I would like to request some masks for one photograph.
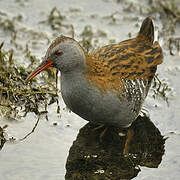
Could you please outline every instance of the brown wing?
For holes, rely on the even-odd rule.
[[[89,62],[87,63],[89,68],[89,75],[96,76],[97,79],[101,77],[101,80],[104,79],[104,81],[119,81],[119,79],[133,80],[134,79],[142,79],[150,81],[153,77],[157,69],[157,65],[162,63],[163,59],[163,55],[162,50],[158,42],[155,42],[152,46],[141,41],[137,38],[135,38],[130,40],[124,41],[118,44],[111,45],[105,46],[94,51],[90,55]]]
[[[139,78],[148,79],[152,76],[154,76],[154,69],[157,65],[162,63],[163,59],[163,55],[161,47],[160,47],[158,42],[155,42],[153,46],[151,46],[142,42],[138,42],[138,40],[136,39],[132,39],[120,43],[118,44],[106,46],[102,48],[95,51],[91,54],[96,60],[101,61],[102,65],[108,68],[113,76],[116,75],[129,79]]]
[[[88,68],[87,75],[89,79],[95,82],[95,84],[101,84],[101,89],[109,88],[113,88],[120,87],[121,83],[120,79],[121,80],[129,80],[140,79],[147,80],[149,83],[153,78],[157,68],[157,65],[162,63],[163,59],[163,55],[162,50],[158,42],[153,43],[154,35],[154,30],[153,25],[151,19],[146,18],[142,24],[140,31],[137,37],[132,39],[127,40],[119,43],[119,44],[108,45],[98,49],[92,52],[87,59],[87,64]],[[143,32],[148,30],[151,32]],[[146,35],[150,33],[150,36]]]

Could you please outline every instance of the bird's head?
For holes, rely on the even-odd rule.
[[[76,71],[83,72],[85,68],[85,53],[83,49],[79,44],[78,42],[71,38],[63,36],[59,36],[61,37],[56,38],[54,42],[52,42],[52,43],[48,49],[44,58],[40,65],[27,77],[26,81],[28,81],[32,79],[38,74],[42,71],[45,70],[50,67],[54,67],[61,71],[61,73],[67,73],[72,71]]]

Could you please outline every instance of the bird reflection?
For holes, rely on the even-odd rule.
[[[80,129],[79,133],[71,148],[70,149],[66,164],[66,171],[65,180],[98,180],[111,179],[115,180],[124,179],[131,179],[137,176],[140,171],[140,166],[145,166],[151,168],[157,168],[161,162],[164,151],[165,138],[161,134],[157,127],[151,122],[149,118],[145,116],[143,117],[139,116],[136,121],[134,121],[130,129],[122,131],[122,129],[114,127],[108,127],[102,137],[101,135],[104,128],[96,128],[96,125],[88,123],[84,127]],[[127,144],[127,130],[133,132],[130,140]],[[125,156],[124,149],[126,145],[126,154]]]

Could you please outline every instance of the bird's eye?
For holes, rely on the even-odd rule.
[[[64,53],[60,50],[58,50],[54,53],[58,56],[60,56]]]

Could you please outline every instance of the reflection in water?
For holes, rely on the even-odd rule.
[[[128,149],[129,154],[125,156],[123,153],[126,141],[126,136],[122,136],[118,135],[123,131],[118,128],[112,127],[108,127],[105,132],[103,128],[96,128],[96,126],[89,123],[82,128],[81,128],[77,138],[70,149],[68,158],[66,164],[66,171],[65,180],[100,180],[111,179],[115,180],[124,179],[133,179],[131,178],[136,177],[140,170],[139,166],[144,166],[152,168],[157,168],[161,162],[164,151],[164,146],[165,140],[160,132],[150,120],[148,117],[141,117],[140,115],[130,128],[133,133]],[[126,134],[127,130],[122,133]],[[104,133],[102,137],[102,132]]]

